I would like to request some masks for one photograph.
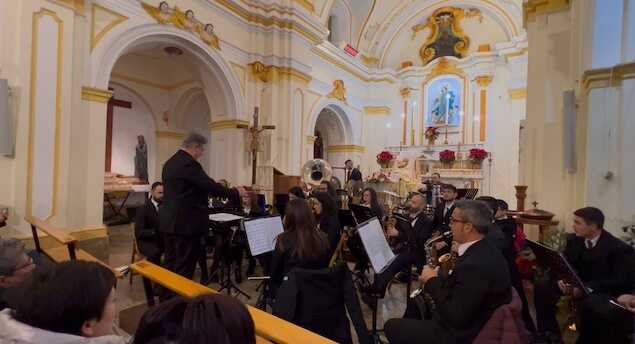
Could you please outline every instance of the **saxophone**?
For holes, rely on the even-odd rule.
[[[436,249],[434,248],[434,244],[441,241],[445,239],[452,238],[452,231],[447,231],[442,234],[435,237],[430,238],[425,242],[424,247],[426,254],[426,263],[430,268],[434,268],[438,265],[441,265],[445,263],[452,263],[452,258],[451,254],[445,254],[437,259],[436,256]],[[422,283],[418,288],[411,293],[410,298],[414,298],[420,295],[423,290],[424,286]],[[423,296],[427,303],[431,305],[431,308],[435,308],[433,299],[427,294],[425,292]],[[448,274],[450,269],[445,273],[446,268],[444,268],[444,274]]]

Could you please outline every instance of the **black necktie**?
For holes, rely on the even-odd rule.
[[[589,249],[593,248],[593,244],[591,240],[586,240],[586,245],[588,250]]]
[[[347,175],[346,181],[350,180],[351,171],[349,168]]]

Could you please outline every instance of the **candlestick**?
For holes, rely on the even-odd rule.
[[[448,130],[446,125],[445,132],[445,137],[444,144],[448,144]]]

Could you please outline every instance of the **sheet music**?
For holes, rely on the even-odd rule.
[[[244,219],[245,217],[227,213],[216,213],[214,214],[210,214],[209,216],[209,220],[214,221],[221,222],[225,222],[237,220]]]
[[[395,256],[389,246],[379,220],[376,217],[359,225],[357,229],[363,244],[374,270],[378,273],[384,269]]]
[[[266,217],[245,221],[242,224],[247,235],[248,243],[253,256],[272,251],[275,249],[275,245],[276,237],[284,231],[282,224],[281,217],[278,216],[274,217]]]

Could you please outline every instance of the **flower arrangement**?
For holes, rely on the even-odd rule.
[[[468,159],[470,161],[475,164],[479,164],[483,162],[484,159],[488,157],[489,153],[483,149],[475,148],[469,150]]]
[[[437,127],[427,127],[425,131],[424,135],[427,140],[436,140],[439,136],[440,135],[439,128]]]
[[[376,155],[376,159],[377,163],[381,165],[385,165],[388,164],[389,161],[395,158],[395,156],[391,153],[388,151],[383,151]]]
[[[444,150],[439,153],[439,158],[441,162],[442,163],[446,164],[454,162],[456,159],[455,152],[451,150]]]
[[[372,175],[366,178],[366,181],[372,183],[391,183],[392,181],[390,178],[390,173],[386,174],[382,173],[373,173]]]

